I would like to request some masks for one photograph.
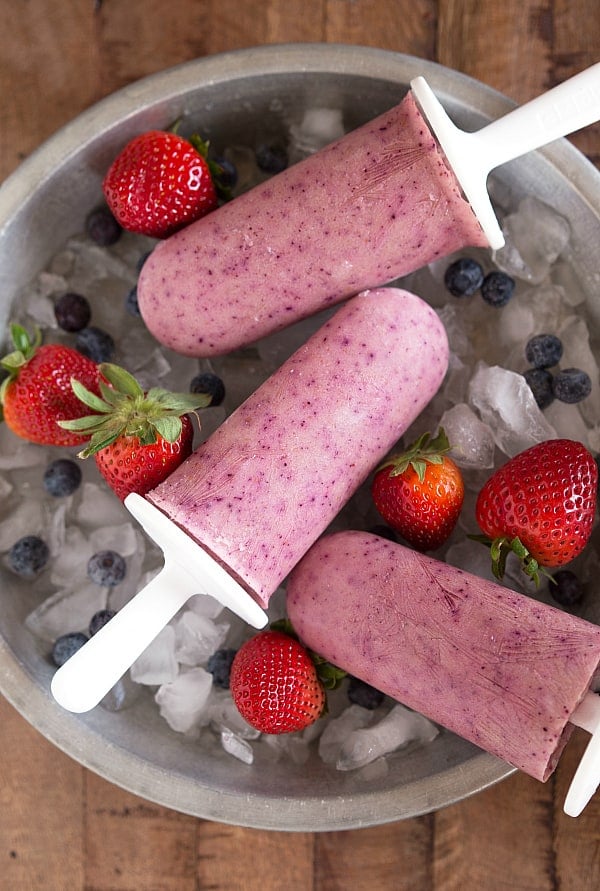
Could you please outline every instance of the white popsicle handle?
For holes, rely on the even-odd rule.
[[[570,718],[570,722],[582,728],[592,734],[570,786],[563,806],[566,814],[576,817],[581,813],[595,793],[600,783],[600,695],[589,691]]]
[[[176,565],[166,566],[130,601],[54,674],[51,684],[51,691],[57,702],[68,711],[79,713],[88,711],[98,704],[168,623],[194,592],[190,587],[190,575]]]
[[[411,82],[411,88],[428,122],[447,158],[488,239],[491,247],[495,249],[502,247],[504,239],[489,200],[486,183],[489,172],[500,165],[600,120],[600,63],[598,63],[472,134],[467,133],[454,125],[424,79],[420,76]]]
[[[125,500],[125,505],[164,552],[165,560],[163,569],[54,674],[50,689],[57,702],[67,710],[78,713],[88,711],[96,706],[193,594],[206,594],[212,596],[252,626],[262,629],[268,620],[267,615],[233,577],[206,552],[162,513],[139,495],[131,494]]]

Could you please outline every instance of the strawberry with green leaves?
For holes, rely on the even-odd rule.
[[[302,730],[316,721],[323,713],[326,706],[325,688],[311,655],[294,636],[276,629],[259,633],[246,642],[237,652],[231,667],[230,688],[234,702],[242,716],[249,724],[263,733],[280,734]]]
[[[42,344],[39,329],[32,340],[25,328],[17,324],[11,324],[10,331],[14,349],[0,361],[0,365],[7,374],[2,383],[0,393],[4,421],[15,434],[24,439],[39,444],[55,446],[77,446],[85,442],[82,434],[76,431],[61,429],[58,423],[63,419],[79,417],[86,411],[73,392],[70,378],[77,377],[92,393],[99,394],[99,376],[98,365],[76,350],[61,344]]]
[[[537,444],[513,457],[495,472],[480,490],[476,504],[476,519],[484,535],[471,537],[490,546],[493,572],[498,579],[503,578],[507,557],[511,552],[516,554],[524,571],[538,583],[540,567],[558,567],[570,562],[582,551],[590,537],[596,511],[598,468],[593,457],[582,443],[567,439],[554,439]]]
[[[441,427],[436,437],[432,439],[429,433],[424,434],[403,453],[389,457],[376,471],[372,485],[372,495],[376,508],[388,525],[396,531],[411,545],[419,551],[433,550],[441,546],[451,534],[457,522],[464,501],[464,484],[461,472],[453,460],[446,455],[450,448],[446,433]]]
[[[72,379],[72,390],[82,405],[92,410],[93,414],[60,423],[62,428],[90,437],[88,444],[79,454],[82,459],[93,455],[100,473],[122,501],[131,492],[144,495],[159,484],[191,454],[193,442],[193,427],[188,413],[210,404],[210,396],[203,394],[178,394],[159,388],[151,388],[146,394],[133,376],[124,369],[110,363],[102,363],[99,367],[102,376],[99,397],[90,391],[77,379]]]
[[[213,174],[216,170],[207,159],[208,145],[196,136],[188,140],[172,132],[153,130],[138,135],[125,146],[113,162],[104,179],[103,190],[108,205],[117,221],[124,229],[156,238],[164,238],[186,225],[200,218],[216,208],[218,204],[218,196]]]

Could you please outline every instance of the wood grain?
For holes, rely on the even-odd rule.
[[[0,700],[0,889],[10,891],[193,891],[367,891],[592,891],[600,886],[600,797],[575,821],[562,814],[562,801],[587,737],[577,732],[553,778],[544,786],[519,773],[478,795],[435,814],[374,828],[321,834],[262,832],[208,822],[149,803],[107,783],[54,748],[24,721],[5,700]],[[199,56],[258,44],[315,41],[367,44],[435,60],[481,80],[521,102],[600,59],[600,17],[597,0],[347,0],[101,0],[26,0],[0,4],[0,90],[3,120],[0,129],[0,180],[45,138],[93,102],[139,77]],[[572,139],[594,161],[600,164],[600,129],[594,126]]]

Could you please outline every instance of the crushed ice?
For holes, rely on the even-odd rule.
[[[432,303],[446,327],[452,351],[445,385],[404,440],[441,423],[449,434],[453,457],[463,469],[466,486],[465,505],[458,529],[440,558],[483,577],[492,578],[487,550],[467,539],[477,492],[492,468],[533,443],[557,436],[575,436],[596,453],[600,447],[600,374],[589,320],[595,318],[570,257],[569,224],[558,213],[533,197],[524,198],[515,210],[510,191],[493,179],[493,196],[505,212],[502,221],[507,244],[492,257],[482,250],[469,251],[488,271],[496,265],[518,280],[513,299],[498,311],[477,298],[454,300],[444,288],[442,275],[453,258],[442,259],[399,282]],[[303,766],[317,747],[321,760],[339,770],[353,770],[365,781],[386,775],[388,754],[411,745],[425,745],[437,735],[438,728],[421,716],[391,701],[374,712],[347,703],[343,689],[333,695],[328,718],[295,735],[263,736],[243,720],[227,691],[214,686],[206,665],[210,655],[221,646],[236,647],[250,634],[247,627],[212,598],[198,595],[171,621],[100,704],[115,713],[133,706],[148,688],[164,721],[174,730],[201,745],[205,734],[218,740],[226,754],[252,765],[258,744],[271,755]],[[21,534],[44,534],[51,548],[51,563],[35,586],[40,600],[26,618],[26,626],[47,649],[59,634],[87,629],[91,616],[100,609],[120,609],[162,566],[162,555],[132,522],[128,512],[100,480],[90,462],[85,462],[83,484],[74,495],[58,500],[39,493],[43,467],[65,450],[50,450],[17,439],[4,425],[0,425],[0,553],[4,556]],[[93,324],[117,333],[117,356],[143,383],[185,392],[197,371],[213,370],[224,379],[228,395],[223,405],[202,410],[197,442],[209,435],[323,320],[323,315],[229,356],[198,362],[158,348],[141,322],[126,315],[125,297],[136,281],[138,263],[154,242],[126,234],[111,249],[101,249],[81,237],[72,238],[19,300],[18,322],[45,327],[51,339],[69,340],[55,325],[53,298],[68,289],[85,294],[92,302]],[[563,339],[565,363],[585,369],[593,381],[592,395],[577,406],[556,402],[541,413],[524,381],[524,344],[531,334],[554,331]],[[343,135],[344,125],[339,111],[320,107],[290,125],[290,154],[294,160]],[[86,562],[97,549],[117,549],[127,560],[127,576],[113,590],[89,582]],[[225,153],[238,165],[240,192],[262,177],[250,148],[230,147]],[[341,527],[374,520],[367,489],[358,492],[336,524]],[[597,578],[599,560],[593,547],[581,562],[582,577]],[[512,572],[509,564],[506,583],[532,594],[522,573]],[[282,616],[286,596],[283,590],[272,599],[272,618]],[[592,604],[590,619],[598,621],[600,608]]]

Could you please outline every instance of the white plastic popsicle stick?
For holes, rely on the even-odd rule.
[[[252,626],[262,629],[268,620],[266,613],[228,572],[162,513],[139,495],[131,494],[124,500],[127,508],[164,551],[164,568],[54,674],[50,689],[57,702],[68,711],[80,713],[94,708],[137,659],[182,606],[195,594],[206,594],[212,596]]]
[[[589,691],[569,719],[571,723],[584,729],[592,735],[570,785],[563,808],[567,815],[577,817],[587,805],[600,784],[600,695]]]
[[[411,83],[412,91],[485,233],[491,248],[498,249],[504,245],[504,238],[488,196],[487,179],[489,172],[500,165],[600,120],[600,63],[598,63],[472,134],[455,126],[423,77],[417,77]]]

